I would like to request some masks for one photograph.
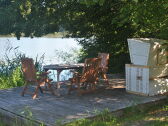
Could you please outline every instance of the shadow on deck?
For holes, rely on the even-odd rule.
[[[25,95],[25,97],[20,96],[20,92],[22,91],[22,88],[15,88],[4,90],[0,90],[0,114],[2,118],[6,117],[6,121],[9,123],[8,117],[13,118],[19,117],[22,120],[27,120],[24,114],[23,113],[25,110],[27,106],[30,112],[31,111],[33,115],[31,119],[35,121],[36,122],[44,122],[45,125],[51,126],[55,125],[57,121],[62,121],[62,123],[66,123],[76,119],[82,118],[91,117],[95,115],[94,111],[102,111],[107,108],[112,112],[121,109],[137,104],[141,104],[160,100],[165,98],[165,96],[156,96],[150,97],[140,96],[132,94],[127,93],[123,87],[124,80],[122,79],[119,81],[122,83],[115,83],[114,85],[110,85],[114,88],[101,90],[94,93],[81,96],[77,96],[76,93],[72,93],[71,95],[67,95],[65,88],[61,89],[62,94],[60,97],[51,95],[50,93],[40,94],[40,95],[37,99],[33,100],[30,95]],[[114,82],[115,82],[115,78],[114,80],[110,80]]]

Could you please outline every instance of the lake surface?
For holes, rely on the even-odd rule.
[[[57,62],[56,55],[56,50],[60,51],[64,51],[67,52],[73,48],[79,49],[80,47],[76,40],[72,38],[63,38],[65,39],[59,38],[32,38],[34,39],[28,38],[22,38],[19,40],[18,40],[15,38],[0,38],[0,58],[1,60],[4,56],[5,51],[8,45],[10,45],[15,48],[15,47],[19,46],[18,50],[21,52],[26,54],[26,56],[34,58],[38,55],[40,56],[44,54],[45,52],[45,63],[49,63],[49,60],[52,63]]]
[[[57,64],[62,62],[59,60],[58,59],[56,51],[57,49],[57,52],[61,51],[69,53],[73,47],[74,48],[77,49],[77,50],[81,48],[81,47],[75,39],[71,38],[63,38],[65,39],[59,38],[32,38],[34,39],[28,38],[22,38],[19,40],[18,40],[15,38],[6,38],[2,37],[4,38],[0,38],[0,60],[4,59],[5,51],[9,46],[14,47],[12,48],[18,47],[17,49],[18,51],[23,53],[27,55],[25,56],[32,57],[34,60],[38,54],[39,58],[41,56],[44,54],[45,54],[44,59],[44,64]],[[67,77],[62,76],[65,75],[66,71],[61,75],[62,80],[67,79]],[[9,57],[13,57],[14,55],[12,51],[9,53]]]

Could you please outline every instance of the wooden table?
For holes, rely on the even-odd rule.
[[[60,78],[60,74],[63,70],[74,69],[79,69],[84,67],[84,63],[80,63],[76,64],[55,64],[47,65],[43,66],[43,68],[45,71],[52,70],[57,70],[57,80],[58,84],[57,82],[57,88],[60,88],[60,83],[59,85]]]

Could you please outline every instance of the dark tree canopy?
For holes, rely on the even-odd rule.
[[[45,35],[49,33],[58,32],[61,24],[61,18],[65,15],[66,11],[64,8],[70,3],[71,4],[75,2],[80,3],[86,5],[102,4],[104,0],[0,0],[0,34],[2,35],[11,34],[15,34],[18,39],[21,36],[32,37],[34,36],[39,37],[43,35]]]
[[[155,38],[168,39],[168,0],[0,0],[0,35],[15,34],[19,39],[20,35],[30,37],[37,36],[37,37],[51,33],[58,32],[60,28],[64,28],[68,33],[67,37],[72,37],[79,38],[79,43],[83,46],[84,58],[97,56],[97,52],[105,52],[110,53],[110,71],[121,72],[124,68],[124,63],[129,63],[129,59],[127,43],[127,38],[138,37],[151,37]]]

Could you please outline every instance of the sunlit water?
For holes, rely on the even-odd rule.
[[[32,38],[34,39],[28,38],[22,38],[19,40],[18,40],[15,38],[0,38],[0,60],[3,60],[4,58],[5,53],[6,49],[10,46],[14,48],[18,47],[17,49],[18,51],[23,53],[26,54],[27,57],[32,57],[34,60],[37,56],[39,57],[43,55],[44,53],[44,64],[57,64],[62,62],[60,60],[59,62],[56,55],[56,50],[61,51],[69,52],[72,48],[78,49],[82,48],[80,46],[75,39],[71,38],[63,38],[65,39],[59,38]],[[67,80],[69,76],[65,75],[67,71],[61,73],[60,78],[62,80]],[[51,76],[56,82],[56,71],[54,73],[53,72]],[[10,54],[9,52],[9,57],[12,58],[14,54],[11,52]]]

